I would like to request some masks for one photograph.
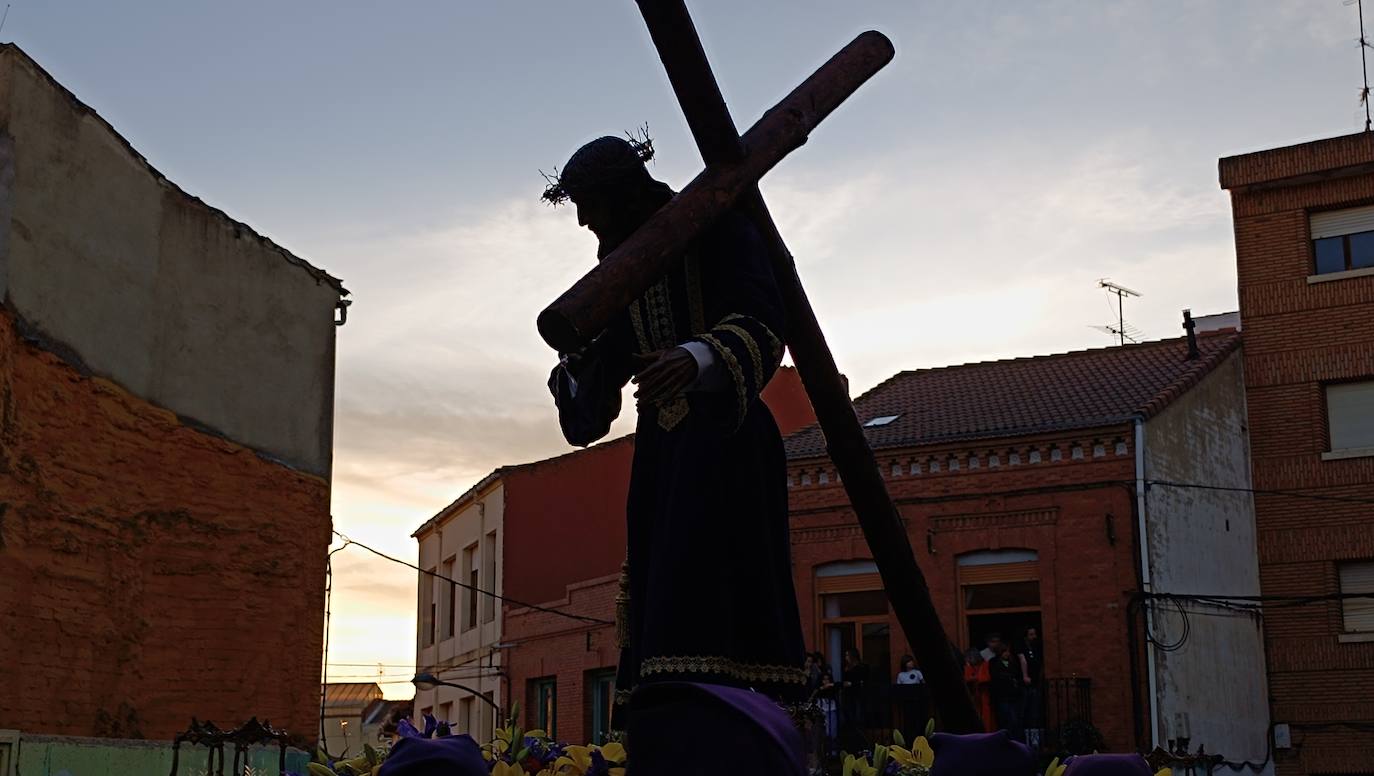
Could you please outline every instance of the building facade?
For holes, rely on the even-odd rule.
[[[1264,658],[1260,622],[1168,596],[1216,592],[1238,597],[1258,593],[1253,510],[1250,494],[1163,486],[1163,482],[1250,487],[1239,333],[1202,333],[1192,354],[1187,339],[897,374],[855,401],[948,633],[958,648],[982,647],[991,632],[1016,642],[1032,626],[1042,636],[1048,733],[1064,721],[1092,721],[1111,750],[1147,749],[1183,737],[1236,760],[1263,757],[1266,731]],[[787,439],[795,580],[810,649],[823,652],[838,677],[842,651],[856,648],[868,665],[880,708],[902,654],[913,651],[889,609],[871,554],[816,428]]]
[[[336,310],[346,292],[337,280],[170,183],[88,106],[81,103],[14,45],[0,46],[0,530],[0,726],[31,734],[169,740],[197,717],[229,729],[255,716],[309,741],[318,731],[325,555],[329,543]]]
[[[482,608],[480,627],[464,638],[460,625],[477,597],[422,572],[418,605],[417,669],[486,693],[504,710],[520,702],[523,724],[571,741],[601,741],[608,731],[618,653],[614,631],[615,601],[626,540],[625,509],[634,441],[631,435],[546,460],[499,468],[417,530],[422,568],[502,595],[494,613]],[[783,367],[763,394],[785,434],[815,421],[795,369]],[[473,702],[471,692],[443,686],[416,694],[416,713],[431,712],[480,737],[489,730],[484,717],[469,726],[461,704]],[[489,536],[494,562],[479,550],[481,573],[473,576],[461,548],[481,548],[479,536]]]
[[[497,710],[508,702],[501,683],[503,665],[500,599],[504,589],[502,551],[506,527],[507,489],[502,470],[493,472],[420,527],[412,536],[419,542],[418,606],[417,673],[426,672],[467,689],[445,686],[417,690],[414,704],[417,715],[430,714],[451,724],[455,732],[469,734],[481,741],[489,741],[503,715]]]
[[[1267,642],[1276,763],[1281,774],[1368,773],[1374,760],[1374,135],[1367,132],[1221,159],[1220,183],[1230,193],[1234,222],[1240,307],[1245,333],[1245,367],[1262,584]]]

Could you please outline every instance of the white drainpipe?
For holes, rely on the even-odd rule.
[[[1141,581],[1143,592],[1152,591],[1152,583],[1146,515],[1145,455],[1144,422],[1142,418],[1135,418],[1135,454],[1136,488]],[[1144,599],[1142,603],[1144,607],[1147,657],[1149,724],[1152,750],[1160,746],[1157,710],[1158,686],[1155,648],[1148,635],[1153,633],[1152,601]]]

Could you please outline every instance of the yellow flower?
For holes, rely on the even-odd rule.
[[[569,746],[564,749],[564,754],[554,764],[555,773],[570,776],[582,776],[593,767],[591,753],[596,750],[611,766],[609,770],[611,776],[625,776],[626,769],[622,766],[627,755],[622,744],[612,743],[603,747]]]
[[[623,745],[619,743],[613,742],[604,745],[600,747],[600,751],[603,757],[611,764],[624,764],[626,760],[626,751]]]
[[[1172,771],[1170,767],[1165,767],[1156,772],[1155,776],[1172,776]]]
[[[926,736],[918,736],[913,743],[912,754],[915,763],[924,767],[929,768],[933,767],[934,755]]]
[[[555,769],[559,774],[568,773],[580,776],[590,769],[592,764],[590,755],[591,749],[585,746],[566,746],[563,754],[555,763]]]
[[[525,772],[521,766],[504,762],[497,762],[491,772],[491,776],[525,776]]]

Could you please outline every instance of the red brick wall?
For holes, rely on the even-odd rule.
[[[961,646],[967,646],[967,627],[958,618],[957,555],[976,550],[1020,548],[1038,551],[1047,677],[1091,677],[1094,720],[1112,750],[1127,750],[1135,747],[1126,610],[1130,592],[1137,589],[1132,490],[1121,483],[1134,477],[1134,453],[1128,426],[1073,438],[1040,437],[966,446],[879,452],[880,466],[908,527],[908,534],[948,634]],[[791,465],[794,575],[809,649],[822,648],[816,610],[815,567],[829,562],[872,558],[829,460],[796,461]],[[908,649],[899,624],[892,618],[891,652],[894,662]],[[948,471],[947,462],[952,455],[961,461],[959,472]],[[1041,463],[1028,463],[1030,448],[1041,450]],[[1115,529],[1115,545],[1107,539],[1107,514]],[[1018,450],[1022,463],[1010,466],[1008,452]],[[941,472],[929,472],[929,458],[941,460]],[[1051,461],[1050,448],[1058,446],[1063,460]],[[1000,456],[1000,466],[991,469],[989,454]],[[921,474],[910,474],[912,460],[921,464]],[[872,668],[895,675],[896,665]],[[1093,457],[1094,444],[1102,444],[1103,456]],[[969,469],[970,456],[978,458],[978,469]],[[1072,458],[1075,444],[1082,452],[1082,460]],[[827,471],[828,484],[819,484],[821,471]],[[812,484],[801,485],[804,471]],[[1116,442],[1128,445],[1119,455]],[[894,463],[902,474],[892,476]]]
[[[1308,284],[1312,266],[1307,210],[1374,204],[1374,136],[1365,133],[1221,160],[1222,182],[1232,190],[1254,485],[1258,489],[1308,490],[1374,500],[1374,457],[1323,461],[1320,454],[1327,449],[1323,381],[1374,377],[1374,276]],[[1374,734],[1338,727],[1341,722],[1374,723],[1374,643],[1340,643],[1340,603],[1331,602],[1309,606],[1268,609],[1265,622],[1273,720],[1292,725],[1295,748],[1276,753],[1279,774],[1365,771],[1374,760]],[[1374,558],[1374,511],[1369,506],[1259,495],[1256,504],[1262,589],[1269,596],[1337,593],[1336,561]]]
[[[634,439],[630,435],[588,449],[533,464],[510,468],[505,475],[505,525],[503,593],[518,601],[537,603],[561,598],[571,583],[618,573],[625,557],[626,531],[625,512]]]
[[[522,702],[522,723],[531,727],[536,719],[530,708],[528,688],[530,680],[553,676],[557,683],[556,737],[568,743],[586,743],[590,734],[590,695],[583,682],[587,672],[616,667],[619,655],[612,626],[581,622],[546,612],[506,606],[504,640],[518,645],[508,651],[506,658],[511,697]],[[568,589],[565,597],[549,605],[565,612],[614,621],[615,599],[619,589],[619,572],[614,575],[579,583]]]
[[[18,338],[12,314],[0,308],[0,678],[0,726],[31,733],[170,739],[196,716],[228,727],[256,715],[312,741],[317,734],[325,552],[330,536],[329,483],[267,461],[243,447],[184,426],[172,413],[151,405],[107,381],[84,376],[56,356]]]
[[[553,607],[613,621],[614,602],[626,539],[625,511],[634,438],[627,437],[578,452],[525,466],[512,467],[506,474],[504,593],[513,599]],[[590,732],[590,700],[583,682],[586,671],[614,667],[618,659],[612,627],[583,624],[548,613],[506,608],[503,640],[520,644],[508,653],[512,697],[528,707],[526,687],[530,679],[556,675],[558,692],[558,735],[566,741],[582,741]],[[782,367],[762,394],[784,435],[816,421],[811,406],[795,369]],[[593,635],[590,650],[587,641],[588,631]]]
[[[786,436],[816,422],[814,410],[796,369],[789,366],[782,366],[775,373],[760,395],[774,417],[782,435]]]

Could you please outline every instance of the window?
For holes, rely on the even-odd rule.
[[[873,616],[886,616],[888,609],[888,600],[883,590],[868,590],[864,591],[831,594],[822,596],[824,617],[831,618]]]
[[[879,427],[889,425],[900,417],[899,415],[885,415],[873,418],[863,424],[865,428]]]
[[[459,704],[459,722],[461,732],[476,736],[477,731],[476,727],[478,720],[474,713],[475,711],[475,699],[470,696],[460,699]]]
[[[465,632],[476,627],[477,623],[477,618],[479,578],[480,571],[478,567],[479,562],[477,542],[473,544],[463,550],[463,578],[469,587],[464,591],[464,599],[466,603],[462,629]]]
[[[587,672],[584,686],[588,688],[591,713],[588,719],[587,741],[597,745],[605,744],[609,738],[611,713],[614,704],[615,692],[615,677],[616,671],[613,667]]]
[[[479,740],[490,741],[495,738],[496,718],[496,714],[494,696],[494,691],[489,691],[482,694],[486,701],[482,706],[482,735],[485,737]]]
[[[1351,451],[1368,451],[1374,455],[1374,381],[1329,384],[1325,387],[1330,447],[1332,452]]]
[[[1320,275],[1374,267],[1374,206],[1312,213],[1310,217],[1311,236],[1313,244],[1314,274]]]
[[[1016,641],[1028,627],[1041,628],[1040,592],[1038,554],[1035,550],[1013,548],[975,551],[959,555],[956,560],[958,582],[960,589],[959,610],[970,647],[982,648],[990,634],[998,633],[1006,640]]]
[[[18,774],[18,768],[17,757],[19,745],[19,731],[13,730],[0,731],[0,776],[14,776]]]
[[[434,569],[429,569],[419,574],[420,596],[420,643],[422,647],[434,644],[435,640],[435,617],[434,588],[435,584]]]
[[[534,728],[543,730],[551,737],[556,737],[556,714],[557,692],[556,677],[545,677],[529,681],[529,706],[533,712],[531,722]]]
[[[1340,564],[1339,569],[1340,592],[1344,595],[1355,594],[1369,594],[1365,597],[1342,599],[1343,628],[1346,633],[1363,633],[1374,634],[1374,560]]]
[[[442,616],[442,623],[441,632],[445,640],[454,637],[455,623],[455,601],[457,588],[455,584],[449,581],[454,578],[454,567],[455,563],[453,559],[450,559],[443,564],[442,571],[444,579],[438,579],[443,594],[439,610]]]
[[[497,535],[495,531],[491,531],[484,538],[483,561],[483,588],[494,593],[497,589],[496,578]],[[490,595],[484,595],[482,603],[482,622],[494,622],[496,610],[496,599]]]
[[[438,719],[439,721],[453,725],[454,721],[452,717],[453,710],[453,706],[452,702],[447,702],[440,705],[440,710]]]
[[[874,675],[887,674],[892,668],[888,603],[876,565],[871,561],[842,561],[822,565],[815,568],[818,610],[822,616],[820,623],[820,641],[830,663],[832,674],[838,680],[841,675],[843,655],[848,649],[855,649]]]

